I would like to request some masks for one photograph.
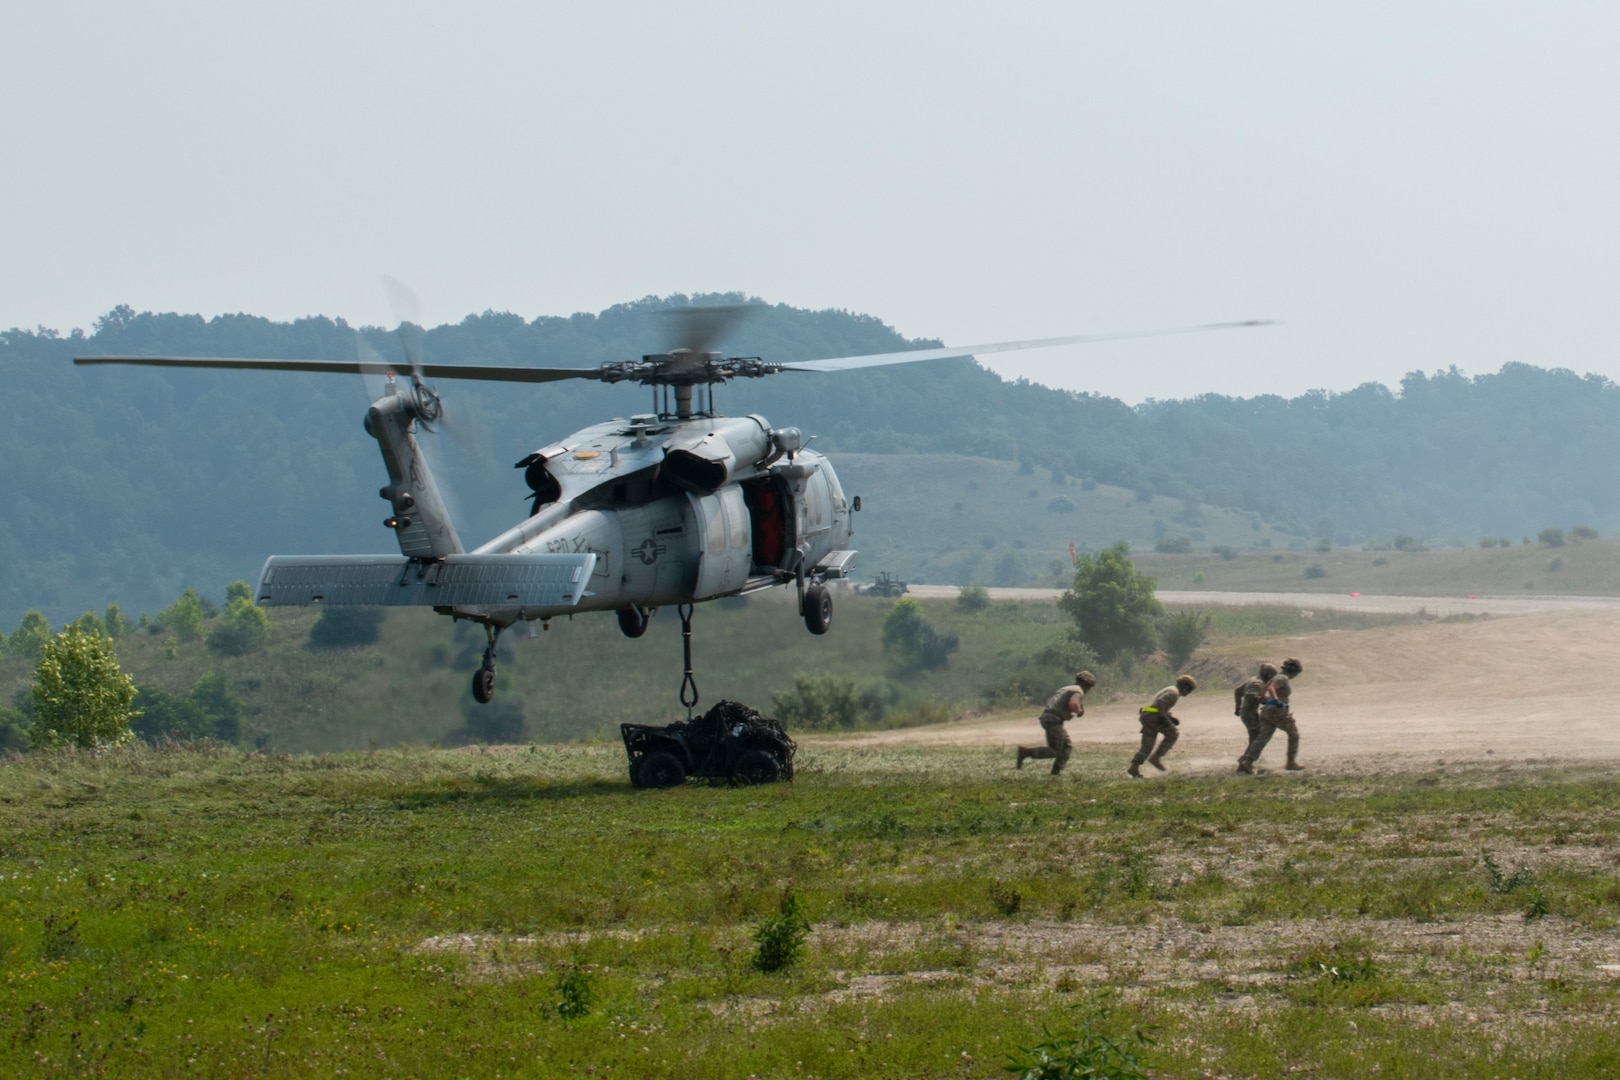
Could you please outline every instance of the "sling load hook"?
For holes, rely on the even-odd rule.
[[[684,670],[679,697],[681,703],[687,710],[687,719],[691,721],[693,709],[699,701],[699,695],[692,668],[691,642],[692,635],[691,624],[694,607],[691,603],[677,605],[677,612],[681,621],[684,659]]]

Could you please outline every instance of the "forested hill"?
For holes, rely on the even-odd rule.
[[[1607,433],[1620,390],[1607,380],[1518,364],[1488,376],[1410,375],[1396,392],[1376,385],[1291,399],[1208,397],[1131,407],[1112,399],[1005,381],[965,359],[827,375],[791,374],[719,388],[717,407],[803,427],[826,451],[941,451],[1027,461],[1079,478],[1255,512],[1304,535],[1328,533],[1345,543],[1406,533],[1430,539],[1521,534],[1546,524],[1620,527],[1620,468]],[[205,319],[117,308],[85,336],[14,330],[0,335],[0,372],[9,406],[0,434],[5,473],[0,530],[0,629],[34,606],[58,621],[115,600],[134,611],[162,606],[187,584],[216,595],[227,580],[253,576],[267,553],[390,551],[381,462],[360,424],[368,396],[359,377],[73,367],[74,354],[125,353],[353,358],[356,330],[321,317],[282,324],[244,315]],[[510,464],[531,450],[590,422],[651,409],[650,390],[581,382],[519,388],[454,382],[441,385],[451,413],[472,413],[482,456],[439,441],[464,538],[481,540],[519,517],[528,493]],[[696,301],[678,297],[620,305],[598,314],[533,319],[491,312],[427,331],[424,348],[430,361],[587,367],[666,348],[669,328],[655,311]],[[871,316],[763,305],[726,345],[727,352],[785,362],[916,346]],[[383,356],[399,359],[396,335],[370,328],[359,331]],[[973,522],[975,534],[1007,523]]]

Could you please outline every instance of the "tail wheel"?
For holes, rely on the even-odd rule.
[[[806,625],[812,634],[821,635],[828,632],[832,617],[832,597],[824,585],[816,584],[805,590],[803,612]]]
[[[633,606],[616,610],[620,629],[625,637],[633,639],[643,636],[648,626],[649,620],[645,612]]]
[[[782,776],[780,766],[776,758],[766,750],[755,748],[743,752],[735,762],[734,775],[738,780],[750,785],[770,783],[777,780]]]
[[[639,786],[651,788],[670,788],[680,784],[686,779],[686,771],[681,762],[672,754],[665,751],[656,751],[643,756],[638,769]]]
[[[495,672],[493,668],[487,667],[481,667],[474,674],[472,678],[472,693],[475,700],[481,704],[488,704],[493,698]]]

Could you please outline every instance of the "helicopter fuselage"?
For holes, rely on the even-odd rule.
[[[804,579],[844,576],[852,565],[852,506],[827,458],[803,447],[798,429],[773,429],[761,416],[672,419],[648,415],[600,423],[543,447],[520,461],[533,497],[532,516],[476,549],[472,555],[595,554],[594,567],[578,603],[543,607],[449,607],[440,611],[501,625],[576,612],[652,608],[746,593]]]

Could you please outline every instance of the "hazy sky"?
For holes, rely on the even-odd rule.
[[[1128,399],[1337,389],[1455,364],[1475,374],[1514,360],[1620,376],[1610,303],[1620,282],[1620,5],[1593,3],[881,3],[196,3],[38,4],[0,3],[0,326],[85,327],[117,303],[164,311],[343,316],[356,323],[393,323],[380,274],[408,281],[433,324],[490,308],[531,316],[594,310],[654,293],[738,290],[797,306],[846,308],[952,344],[1260,317],[1284,320],[1274,328],[986,358],[997,371]]]

